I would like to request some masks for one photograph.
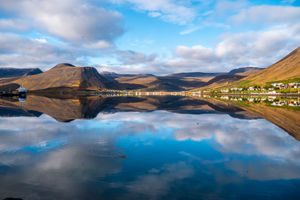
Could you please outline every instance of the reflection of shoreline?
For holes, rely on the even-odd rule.
[[[229,101],[230,97],[218,100],[217,98],[204,98],[196,96],[192,97],[188,96],[147,96],[141,97],[127,96],[116,96],[112,97],[108,96],[93,96],[69,99],[50,98],[41,96],[31,96],[29,95],[26,102],[21,104],[17,101],[0,99],[0,116],[6,116],[2,113],[7,113],[7,109],[10,109],[11,116],[39,116],[43,113],[48,115],[60,122],[69,122],[76,119],[93,119],[100,113],[133,112],[150,112],[160,110],[181,114],[227,114],[234,118],[245,119],[251,119],[264,118],[285,130],[299,141],[300,139],[300,124],[299,113],[293,110],[295,108],[300,108],[295,106],[290,109],[286,109],[282,106],[278,107],[270,105],[261,105],[260,101],[266,102],[265,98],[249,100],[245,102],[234,97],[236,101]],[[274,102],[273,98],[270,102]],[[3,111],[1,114],[1,108]]]
[[[264,103],[267,105],[276,106],[280,106],[280,107],[284,106],[299,107],[300,107],[300,98],[295,98],[291,97],[287,98],[279,98],[275,96],[263,96],[265,97],[259,96],[252,96],[248,97],[242,96],[220,96],[220,99],[225,100],[233,101],[238,102],[247,102],[260,103]]]
[[[47,114],[57,120],[57,121],[66,122],[76,119],[86,118],[89,119],[94,118],[101,112],[105,113],[126,112],[150,112],[158,110],[164,110],[170,112],[185,114],[228,114],[233,117],[240,118],[254,119],[258,117],[254,116],[250,116],[241,109],[235,106],[232,106],[228,104],[216,104],[202,100],[184,96],[166,96],[132,97],[116,96],[112,97],[108,96],[102,96],[100,97],[96,96],[68,99],[51,98],[40,96],[31,96],[29,95],[26,102],[21,105],[17,100],[0,99],[0,107],[5,108],[7,107],[21,110],[32,111],[36,111]]]
[[[181,109],[186,111],[197,108],[208,111],[213,107],[217,110],[238,113],[245,111],[222,101],[214,99],[206,101],[198,99],[183,98],[173,99],[177,107],[170,102],[171,98],[155,99],[151,98],[138,100],[129,99],[111,109],[117,109],[118,113],[100,115],[94,120],[79,120],[68,123],[58,123],[47,118],[36,119],[28,118],[1,118],[0,157],[1,169],[0,178],[2,182],[0,189],[0,193],[8,196],[21,197],[25,199],[52,199],[156,199],[172,198],[171,194],[176,194],[177,199],[185,199],[187,193],[196,194],[194,198],[205,199],[212,193],[219,194],[220,188],[229,188],[222,193],[231,195],[220,196],[221,199],[230,199],[233,191],[240,187],[241,183],[245,186],[249,194],[265,194],[266,189],[271,188],[274,192],[274,182],[280,182],[277,186],[276,191],[286,191],[288,195],[291,182],[300,177],[299,164],[299,142],[295,140],[278,127],[264,120],[246,120],[234,119],[227,115],[206,114],[202,115],[189,114],[185,115],[176,114],[170,110]],[[135,110],[139,108],[150,109],[145,102],[152,106],[164,104],[170,112],[161,111],[155,112],[120,112],[120,110]],[[103,109],[113,104],[113,99],[106,98]],[[198,194],[200,186],[203,190]],[[90,106],[90,101],[84,105]],[[243,199],[244,194],[239,199]]]
[[[296,139],[300,141],[300,113],[298,105],[299,100],[284,100],[288,102],[292,101],[296,101],[297,106],[290,106],[290,108],[283,106],[274,106],[271,104],[275,102],[276,97],[271,97],[269,102],[265,97],[264,99],[246,98],[247,99],[240,98],[240,100],[236,98],[233,99],[228,96],[223,96],[223,99],[221,96],[218,100],[214,98],[210,98],[206,99],[208,100],[225,102],[241,108],[248,112],[263,118],[267,120],[281,128],[287,132]]]

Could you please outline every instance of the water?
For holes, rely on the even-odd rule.
[[[65,99],[29,96],[24,104],[12,99],[1,99],[0,104],[0,193],[0,200],[9,197],[28,199],[273,199],[299,199],[300,170],[299,111],[292,109],[269,107],[263,108],[262,104],[243,107],[213,99],[203,99],[187,97],[124,97]],[[265,109],[261,113],[258,109]]]

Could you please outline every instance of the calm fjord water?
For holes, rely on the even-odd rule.
[[[56,99],[32,96],[27,98],[25,104],[14,100],[1,100],[0,109],[0,199],[11,197],[27,199],[225,199],[300,199],[300,143],[297,139],[299,128],[299,111],[277,109],[265,110],[261,115],[249,110],[216,100],[193,99],[188,97],[158,97],[130,98],[112,97],[108,98]],[[279,124],[275,125],[276,119],[285,120],[286,126]],[[270,118],[265,112],[274,112]]]

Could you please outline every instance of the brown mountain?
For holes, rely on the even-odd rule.
[[[213,77],[204,77],[200,78],[196,77],[184,77],[162,76],[157,76],[150,74],[122,74],[110,73],[104,72],[106,73],[100,73],[108,79],[113,80],[119,83],[120,89],[133,90],[140,89],[150,91],[156,90],[157,91],[182,91],[193,88],[202,86],[204,82]]]
[[[263,85],[267,83],[268,82],[284,80],[295,78],[300,78],[300,47],[299,47],[293,51],[285,57],[279,61],[265,69],[257,72],[246,77],[237,82],[237,83],[245,85],[252,85],[256,84],[259,85]]]
[[[263,68],[249,67],[243,67],[245,68],[240,68],[234,69],[230,71],[227,73],[221,74],[212,78],[206,82],[200,87],[195,89],[195,90],[211,88],[215,88],[227,86],[231,85],[236,82],[252,74],[254,74],[262,70],[263,70]]]
[[[27,76],[23,76],[15,80],[8,82],[0,84],[1,85],[5,85],[14,83],[19,85],[23,84],[26,89],[32,91],[37,90],[41,90],[57,88],[69,88],[81,90],[95,90],[100,89],[107,88],[107,86],[114,87],[118,87],[116,82],[109,80],[103,76],[99,74],[95,68],[91,67],[76,67],[70,64],[64,63],[57,65],[51,69],[43,73]]]
[[[246,67],[244,68],[239,68],[231,71],[227,73],[225,72],[214,73],[194,72],[179,73],[171,74],[164,76],[157,76],[150,74],[119,74],[112,72],[104,72],[100,73],[108,79],[117,81],[120,85],[120,88],[123,89],[134,90],[139,89],[151,91],[157,90],[162,91],[182,91],[194,89],[196,88],[215,87],[226,84],[230,84],[234,82],[243,78],[248,75],[256,72],[263,69],[252,67]]]

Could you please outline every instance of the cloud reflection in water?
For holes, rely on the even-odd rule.
[[[235,119],[227,115],[210,115],[177,114],[164,111],[146,113],[132,112],[120,112],[112,114],[100,114],[93,120],[78,120],[67,123],[59,123],[49,117],[31,118],[22,117],[14,118],[1,118],[0,123],[0,197],[14,196],[26,199],[86,199],[94,197],[99,197],[115,199],[124,198],[135,198],[158,199],[169,197],[179,197],[186,195],[215,199],[228,196],[228,188],[244,184],[251,184],[250,180],[258,180],[270,187],[267,181],[295,180],[300,179],[300,143],[282,130],[264,119],[250,120]],[[235,192],[238,197],[244,194],[242,189]],[[249,189],[249,193],[259,189]],[[210,188],[205,192],[204,187]],[[298,195],[295,191],[292,195]]]

